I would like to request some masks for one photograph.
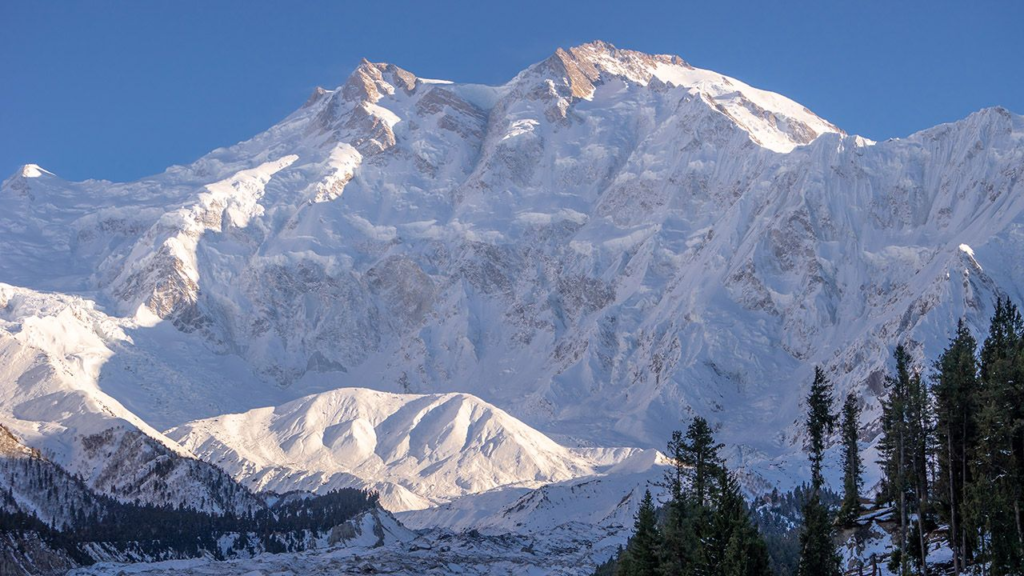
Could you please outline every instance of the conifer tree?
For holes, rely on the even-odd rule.
[[[672,457],[674,465],[667,474],[667,483],[672,497],[665,507],[661,525],[657,523],[653,503],[648,492],[636,517],[634,536],[616,558],[599,567],[599,574],[638,575],[660,571],[661,575],[684,576],[770,576],[772,572],[767,545],[752,520],[737,482],[727,469],[719,454],[721,445],[715,442],[711,427],[705,419],[697,417],[692,421],[685,434],[674,432],[668,444],[668,454]]]
[[[895,373],[886,377],[887,396],[882,402],[883,414],[882,419],[883,437],[879,444],[884,478],[880,501],[892,504],[897,509],[898,531],[898,553],[893,555],[890,562],[892,570],[902,574],[910,573],[910,561],[914,560],[923,575],[927,576],[927,549],[926,534],[931,522],[928,515],[930,510],[929,461],[932,421],[928,392],[919,373],[912,372],[910,355],[902,344],[894,350]]]
[[[663,573],[676,575],[695,574],[694,569],[698,566],[703,566],[707,564],[706,560],[702,557],[703,551],[702,543],[698,533],[699,528],[696,521],[698,516],[690,502],[683,498],[673,498],[666,506],[663,534]]]
[[[661,576],[661,556],[662,543],[661,534],[657,524],[657,516],[650,491],[646,490],[640,506],[636,514],[634,524],[634,533],[630,540],[620,561],[616,572],[617,576]]]
[[[847,396],[842,409],[841,434],[843,450],[844,495],[843,500],[838,516],[840,524],[850,526],[855,522],[860,513],[860,491],[862,487],[862,478],[863,466],[858,447],[858,432],[860,408],[857,403],[856,396],[851,392]]]
[[[801,550],[797,576],[838,576],[842,574],[841,565],[841,560],[833,540],[833,527],[827,507],[823,504],[817,491],[812,491],[808,500],[803,509],[803,525],[800,535],[800,546]]]
[[[837,576],[841,573],[840,566],[841,560],[833,540],[833,527],[827,507],[821,502],[819,492],[825,484],[821,470],[825,446],[825,436],[834,428],[835,416],[832,411],[833,397],[831,384],[820,367],[815,367],[815,375],[807,401],[807,414],[808,452],[812,470],[812,484],[810,496],[803,509],[804,522],[800,536],[801,553],[798,568],[798,576]]]
[[[977,398],[979,389],[976,340],[960,319],[954,337],[936,362],[933,389],[935,400],[937,457],[939,472],[936,479],[936,493],[939,497],[939,516],[949,524],[950,545],[953,551],[953,573],[960,574],[970,556],[974,542],[964,520],[964,506],[966,499],[966,489],[973,482],[969,465],[975,459]]]
[[[893,555],[894,564],[893,570],[901,574],[909,572],[907,548],[908,538],[908,520],[909,512],[907,496],[911,482],[909,475],[908,409],[910,385],[910,356],[903,345],[898,345],[893,353],[896,364],[895,375],[886,375],[885,382],[887,396],[882,401],[883,414],[882,419],[883,436],[879,444],[883,474],[883,489],[879,496],[881,501],[893,505],[897,509],[898,532],[898,554]]]
[[[711,484],[719,475],[722,465],[718,452],[722,448],[722,444],[716,444],[709,424],[703,417],[696,417],[688,428],[684,442],[681,457],[683,463],[691,469],[691,492],[694,503],[700,506],[708,506]]]
[[[832,411],[834,402],[831,384],[820,367],[816,366],[814,378],[807,400],[807,407],[808,411],[806,423],[808,438],[808,450],[812,471],[812,488],[816,491],[821,488],[824,482],[821,470],[824,456],[826,435],[833,430],[836,418]]]
[[[966,508],[965,519],[978,530],[979,552],[981,562],[989,562],[992,575],[1024,573],[1024,475],[1024,359],[1024,321],[1017,309],[1009,300],[999,299],[988,335],[981,350],[980,375],[980,405],[975,421],[977,428],[977,442],[972,470],[973,477]]]
[[[682,498],[682,494],[684,482],[688,473],[688,468],[684,459],[684,453],[686,446],[681,432],[677,430],[673,432],[667,446],[667,454],[672,460],[672,467],[667,473],[667,483],[669,487],[672,500],[678,500]]]
[[[670,473],[669,483],[673,496],[669,504],[665,528],[665,553],[666,571],[675,574],[708,574],[714,563],[714,552],[708,544],[710,538],[713,512],[712,492],[724,466],[718,453],[722,445],[716,443],[709,423],[703,417],[696,417],[689,426],[685,435],[674,433],[669,445],[675,465]]]
[[[689,452],[689,447],[681,432],[674,431],[668,445],[668,454],[672,457],[673,465],[667,476],[671,499],[667,505],[663,532],[664,546],[663,570],[667,574],[686,574],[696,563],[695,558],[698,552],[696,529],[694,521],[695,515],[695,507],[684,491],[684,486],[691,486],[690,477],[693,470],[687,463],[693,460]]]
[[[928,388],[919,372],[910,377],[910,384],[907,409],[910,450],[910,486],[913,496],[912,507],[916,521],[915,533],[916,539],[913,557],[921,570],[922,576],[928,576],[928,543],[926,537],[932,525],[931,485],[929,479],[929,471],[930,455],[934,449],[932,408],[928,395]]]
[[[930,511],[930,488],[928,475],[929,457],[932,446],[932,419],[927,389],[919,372],[911,376],[908,390],[907,419],[909,462],[908,476],[912,499],[911,505],[916,521],[914,529],[915,543],[912,555],[918,566],[922,575],[927,576],[927,549],[926,534],[931,524]]]
[[[718,567],[715,573],[725,576],[768,576],[772,575],[767,546],[763,538],[751,520],[737,482],[733,476],[723,467],[720,471],[717,487],[714,536],[713,540],[718,548],[716,556],[721,559],[713,564]]]

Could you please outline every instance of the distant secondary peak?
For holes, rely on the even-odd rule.
[[[927,135],[929,137],[943,137],[966,138],[976,141],[981,145],[988,146],[995,140],[1007,138],[1020,139],[1024,134],[1024,118],[1015,115],[1002,106],[993,106],[981,109],[960,120],[940,125],[930,128],[911,136]]]
[[[994,124],[1011,130],[1015,119],[1014,115],[1008,110],[1001,106],[994,106],[983,108],[967,117],[969,119],[974,118],[986,124]]]
[[[13,176],[19,176],[23,178],[38,178],[44,176],[53,176],[55,175],[36,164],[24,164]]]
[[[313,105],[321,99],[325,95],[329,92],[321,86],[317,86],[313,91],[305,103],[304,102],[303,108],[307,108]]]
[[[8,178],[0,182],[0,195],[7,197],[22,198],[31,201],[36,197],[31,180],[45,177],[48,178],[55,177],[52,173],[35,164],[25,164],[19,168]]]
[[[44,169],[36,164],[25,164],[19,168],[8,178],[0,184],[0,190],[6,192],[11,191],[17,196],[34,199],[35,195],[32,191],[32,187],[29,181],[33,179],[46,178],[57,178],[54,174]]]

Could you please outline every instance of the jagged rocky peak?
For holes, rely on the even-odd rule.
[[[320,89],[311,95],[304,108],[317,107],[316,116],[313,126],[313,132],[331,135],[330,142],[346,141],[365,156],[376,154],[394,146],[395,138],[392,127],[401,119],[391,111],[376,104],[383,98],[399,94],[412,95],[419,81],[415,75],[394,65],[385,63],[373,63],[364,59],[348,78],[345,83],[332,92]],[[329,92],[332,97],[324,99]]]
[[[595,41],[566,49],[558,48],[555,53],[541,64],[540,68],[565,73],[573,96],[580,98],[587,98],[593,93],[594,85],[603,75],[621,76],[642,84],[648,84],[654,76],[654,69],[661,63],[693,69],[681,57],[669,55],[652,55],[631,50],[618,49],[614,45],[601,41]]]
[[[827,133],[845,134],[839,128],[817,116],[803,106],[780,95],[760,90],[715,72],[696,68],[678,56],[620,49],[608,43],[597,41],[573,47],[557,49],[550,57],[528,68],[506,85],[483,90],[478,87],[422,79],[393,64],[362,61],[340,87],[333,91],[319,90],[312,94],[304,107],[314,108],[313,132],[328,138],[327,142],[348,142],[365,157],[374,155],[396,146],[394,126],[404,118],[417,126],[422,118],[446,106],[473,117],[482,117],[499,101],[496,119],[517,117],[537,101],[549,123],[563,127],[573,122],[573,109],[579,102],[593,100],[602,85],[611,97],[616,89],[608,83],[618,80],[626,83],[629,93],[640,97],[649,90],[664,94],[656,97],[670,107],[689,100],[698,101],[689,123],[720,115],[747,134],[756,145],[777,152],[788,152]],[[471,127],[460,126],[459,133],[478,135],[476,119]],[[403,101],[419,102],[423,105],[412,110],[403,105]]]
[[[360,65],[355,69],[341,89],[342,94],[346,100],[376,102],[385,94],[394,94],[395,89],[403,89],[409,94],[416,88],[417,77],[413,74],[392,64],[386,63],[372,63],[364,58]]]
[[[841,129],[817,116],[805,107],[778,94],[758,89],[713,71],[696,68],[678,56],[662,54],[657,55],[617,48],[607,42],[596,41],[566,49],[560,48],[549,58],[533,66],[523,78],[533,87],[526,93],[535,99],[553,97],[558,99],[558,115],[564,118],[572,101],[593,99],[598,87],[611,79],[618,78],[632,84],[660,91],[676,88],[684,89],[704,101],[710,110],[723,115],[749,134],[751,140],[762,147],[778,152],[790,152],[794,147],[810,143],[822,134],[833,133],[846,135]]]

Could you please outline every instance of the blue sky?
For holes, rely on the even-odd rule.
[[[25,163],[37,163],[68,179],[104,178],[123,182],[161,171],[167,165],[192,161],[215,147],[232,144],[263,130],[301,105],[315,85],[338,86],[364,55],[371,60],[393,62],[421,76],[482,83],[503,83],[524,67],[548,56],[557,48],[600,38],[623,48],[679,55],[690,62],[790,96],[848,131],[876,139],[899,137],[995,104],[1024,114],[1024,1],[815,0],[556,2],[511,1],[337,2],[192,1],[168,2],[52,2],[0,0],[0,179]]]

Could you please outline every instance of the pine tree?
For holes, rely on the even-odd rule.
[[[818,492],[813,490],[803,509],[803,526],[800,536],[800,544],[801,552],[797,575],[802,576],[838,576],[842,574],[841,565],[841,558],[836,549],[833,539],[833,526],[830,520],[827,507],[821,502]]]
[[[617,567],[616,574],[620,576],[661,576],[661,564],[662,538],[657,523],[657,516],[650,491],[646,490],[639,509],[636,514],[634,524],[634,532]]]
[[[824,482],[821,470],[824,456],[826,435],[833,430],[836,418],[832,411],[834,402],[831,384],[820,367],[816,366],[814,378],[807,400],[808,410],[806,424],[808,435],[808,448],[812,471],[812,486],[814,490],[820,489]]]
[[[709,423],[703,417],[696,417],[691,423],[684,436],[678,432],[673,434],[669,447],[675,465],[670,472],[669,484],[673,497],[669,504],[664,533],[666,571],[675,574],[708,574],[714,563],[714,552],[708,544],[711,534],[713,507],[711,495],[724,466],[718,453],[722,445],[715,442]]]
[[[666,510],[663,533],[663,573],[675,575],[694,574],[697,566],[707,566],[707,561],[703,557],[703,547],[699,533],[700,528],[695,520],[699,517],[690,501],[684,498],[673,498],[666,506]]]
[[[635,521],[635,532],[626,547],[612,560],[598,567],[601,574],[636,575],[658,573],[675,576],[768,576],[772,574],[767,545],[752,520],[736,480],[729,472],[719,455],[721,444],[716,443],[710,425],[700,417],[693,419],[685,434],[674,432],[668,444],[668,451],[675,463],[667,474],[667,482],[672,498],[664,510],[663,523],[659,526],[650,493],[646,493]]]
[[[883,488],[879,496],[881,501],[897,507],[898,533],[898,554],[893,555],[899,566],[893,568],[901,574],[909,572],[907,548],[908,538],[908,521],[909,511],[907,496],[910,491],[908,421],[910,381],[910,357],[903,345],[898,345],[893,353],[896,364],[895,375],[886,375],[885,382],[887,396],[882,401],[883,414],[882,419],[883,436],[879,444],[883,477]]]
[[[688,445],[681,432],[674,431],[668,444],[668,454],[672,457],[673,465],[667,477],[671,498],[666,507],[663,535],[664,545],[663,571],[667,574],[679,575],[688,573],[696,563],[698,539],[694,521],[696,515],[693,504],[684,491],[684,486],[690,486],[689,477],[693,471],[687,463],[693,460]]]
[[[707,507],[711,484],[719,475],[722,465],[718,452],[722,448],[722,444],[716,444],[709,424],[703,417],[696,417],[688,428],[680,456],[682,463],[691,469],[691,493],[694,504]]]
[[[810,497],[803,508],[804,523],[800,535],[801,554],[798,569],[798,576],[837,576],[841,573],[840,566],[841,560],[833,540],[833,527],[827,507],[820,500],[819,493],[825,484],[821,470],[825,446],[825,436],[834,428],[835,416],[832,411],[833,397],[831,384],[820,367],[815,367],[815,375],[807,401],[807,414],[808,452],[812,470],[812,484]]]
[[[687,466],[684,460],[684,453],[686,446],[680,431],[674,431],[667,446],[667,453],[672,460],[672,467],[667,473],[667,481],[669,487],[672,500],[678,500],[682,499],[683,484],[688,472]]]
[[[860,409],[857,403],[856,396],[851,392],[847,396],[842,409],[841,434],[843,450],[844,495],[843,500],[838,516],[838,520],[842,525],[849,526],[855,522],[860,513],[860,491],[862,487],[862,480],[863,466],[858,447],[858,430]]]
[[[898,512],[898,553],[891,558],[892,569],[902,574],[910,573],[910,560],[915,561],[923,575],[927,576],[927,532],[931,525],[930,512],[929,457],[932,445],[932,417],[927,389],[919,373],[912,373],[910,356],[903,345],[898,345],[894,351],[895,373],[886,377],[887,396],[882,402],[883,414],[882,419],[883,437],[879,444],[884,478],[880,501],[892,504]]]
[[[953,551],[953,568],[957,575],[964,569],[973,549],[974,539],[964,520],[964,508],[967,487],[973,482],[969,464],[975,460],[976,424],[979,384],[976,354],[977,342],[960,319],[956,332],[949,345],[935,363],[933,391],[935,397],[937,458],[939,469],[936,492],[939,497],[938,508],[940,517],[949,524],[950,545]]]
[[[980,374],[980,405],[975,421],[977,428],[977,443],[971,472],[973,477],[966,503],[965,520],[978,530],[980,561],[989,562],[992,575],[1024,574],[1024,501],[1024,395],[1024,321],[1017,309],[1009,300],[999,299],[988,334],[981,351]]]
[[[763,538],[751,520],[737,482],[733,476],[723,467],[720,471],[717,487],[716,509],[714,514],[715,524],[713,541],[717,544],[719,561],[713,563],[717,568],[716,573],[725,576],[768,576],[772,575],[767,546]]]
[[[926,540],[927,530],[931,527],[930,506],[930,488],[928,472],[929,462],[929,455],[932,449],[932,418],[927,389],[919,373],[915,373],[911,378],[908,390],[907,417],[909,464],[910,468],[908,474],[912,498],[911,504],[916,520],[914,534],[916,543],[912,556],[916,562],[923,576],[927,576],[927,544]]]

